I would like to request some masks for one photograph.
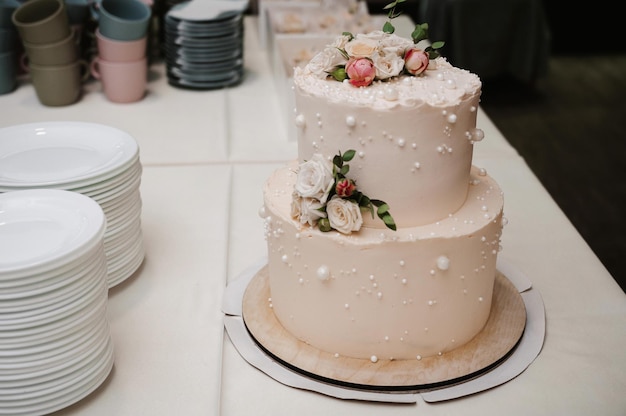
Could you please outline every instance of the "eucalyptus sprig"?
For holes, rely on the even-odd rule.
[[[401,3],[403,3],[407,0],[395,0],[383,7],[383,10],[388,10],[387,16],[389,20],[386,21],[383,26],[383,32],[390,34],[395,33],[395,28],[391,22],[391,20],[401,15],[402,11],[396,11],[396,7]],[[428,39],[428,23],[416,24],[411,36],[415,45],[422,40]],[[444,46],[445,42],[441,41],[435,41],[424,50],[429,54],[429,59],[434,59],[440,56],[440,54],[438,50]]]
[[[395,27],[392,25],[391,20],[401,15],[402,11],[396,12],[396,7],[401,3],[405,2],[407,0],[396,0],[383,7],[383,10],[388,10],[387,16],[389,20],[384,23],[383,28],[383,32],[391,34],[395,32]]]
[[[414,44],[416,44],[421,41],[429,38],[429,34],[428,31],[429,27],[428,23],[423,23],[421,24],[417,24],[411,34]],[[438,49],[442,48],[446,42],[440,41],[435,41],[424,50],[428,53],[430,59],[434,59],[440,56]]]
[[[381,200],[375,199],[371,199],[360,191],[356,189],[346,198],[356,203],[359,207],[369,211],[374,219],[375,214],[380,218],[389,229],[396,231],[396,224],[389,210],[388,204]],[[328,198],[329,201],[336,193],[336,185],[341,181],[346,179],[350,169],[349,162],[354,158],[356,151],[352,149],[342,154],[341,151],[333,157],[333,175],[335,179],[334,185],[331,189]]]

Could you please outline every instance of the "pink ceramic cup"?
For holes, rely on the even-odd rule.
[[[117,103],[132,103],[140,100],[145,96],[147,85],[147,75],[148,69],[146,57],[138,60],[126,62],[114,62],[105,60],[97,56],[91,63],[91,74],[102,83],[102,88],[105,95],[109,101]]]
[[[146,56],[147,50],[147,35],[139,39],[127,41],[109,38],[101,34],[100,29],[96,29],[96,35],[98,55],[102,60],[113,62],[126,62],[139,60]]]

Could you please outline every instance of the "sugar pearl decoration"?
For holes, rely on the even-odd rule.
[[[296,116],[295,121],[295,125],[300,128],[301,128],[305,127],[306,123],[304,115],[300,114]]]
[[[330,276],[330,272],[328,266],[324,265],[321,265],[317,270],[317,275],[318,279],[323,280],[328,280]]]
[[[352,127],[354,127],[356,125],[356,121],[355,117],[351,116],[347,116],[346,118],[346,122],[347,126]]]
[[[447,117],[447,121],[452,124],[456,122],[457,120],[457,115],[455,114],[449,114]]]
[[[449,266],[450,261],[448,257],[444,256],[440,256],[437,260],[437,267],[441,270],[446,270],[450,267]]]
[[[384,98],[388,101],[395,101],[398,99],[399,95],[398,90],[395,88],[390,86],[390,87],[385,88],[384,93]]]
[[[471,133],[471,140],[477,142],[483,140],[484,136],[484,132],[483,130],[479,128],[475,128]]]
[[[378,361],[378,357],[376,355],[372,355],[370,358],[370,359],[372,363],[376,363]]]

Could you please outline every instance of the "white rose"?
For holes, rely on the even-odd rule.
[[[332,169],[332,163],[319,154],[314,154],[311,159],[301,164],[297,176],[295,187],[296,192],[301,196],[305,198],[315,198],[323,204],[326,202],[329,193],[334,183],[334,179]]]
[[[301,198],[298,193],[294,191],[292,194],[291,213],[292,218],[296,218],[300,219],[301,213],[302,196]]]
[[[329,72],[331,72],[336,68],[343,65],[347,62],[345,58],[337,48],[333,47],[327,47],[314,56],[308,64],[307,63],[306,69],[319,78],[323,79],[327,77]]]
[[[367,33],[360,33],[356,35],[356,38],[361,39],[367,39],[373,41],[378,42],[382,41],[390,36],[390,35],[380,30],[374,30],[376,31],[371,31]]]
[[[293,217],[298,219],[301,224],[308,224],[313,227],[320,218],[326,218],[326,213],[322,210],[323,204],[316,200],[311,198],[304,198],[300,197],[295,193],[292,202],[291,212]]]
[[[404,60],[401,56],[393,55],[389,55],[385,56],[380,56],[375,60],[376,76],[379,79],[385,79],[399,75],[402,71],[404,67]]]
[[[333,197],[328,203],[326,208],[329,221],[332,228],[344,234],[349,234],[353,231],[358,231],[361,227],[363,222],[360,207],[355,202],[337,197]]]
[[[410,47],[414,46],[412,40],[392,34],[389,34],[381,38],[381,48],[387,50],[393,50],[400,54],[406,49]]]
[[[345,49],[345,45],[349,42],[350,38],[350,37],[346,35],[342,35],[336,38],[335,38],[331,44],[327,46],[327,48],[340,49]]]

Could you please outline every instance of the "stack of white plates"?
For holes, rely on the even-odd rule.
[[[193,0],[174,5],[166,14],[164,20],[165,41],[163,46],[167,69],[168,81],[170,85],[193,89],[213,89],[236,85],[242,80],[244,70],[243,57],[243,15],[248,5],[248,0],[217,0],[211,1]]]
[[[113,347],[107,315],[108,288],[106,260],[103,241],[107,221],[100,206],[90,198],[74,192],[50,189],[35,189],[0,194],[0,414],[20,415],[49,413],[66,407],[82,399],[102,384],[111,371],[114,361]]]
[[[138,145],[134,138],[125,132],[109,126],[82,122],[43,122],[11,126],[0,129],[0,192],[41,188],[70,190],[91,197],[101,206],[108,221],[104,239],[104,245],[107,261],[109,288],[117,285],[132,275],[142,263],[145,256],[141,226],[142,204],[139,187],[141,182],[142,166],[140,162]]]

